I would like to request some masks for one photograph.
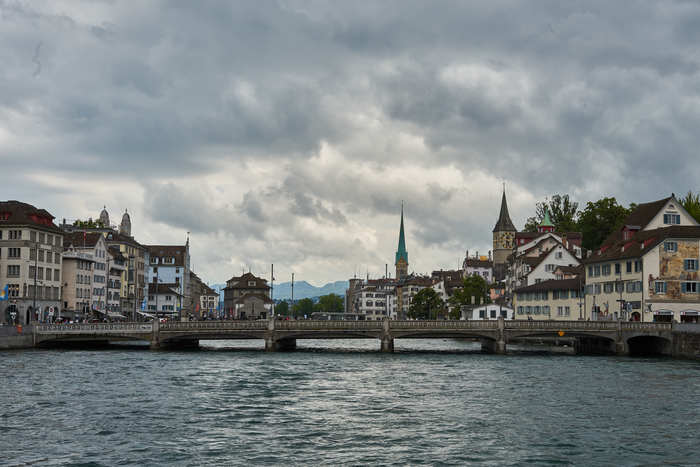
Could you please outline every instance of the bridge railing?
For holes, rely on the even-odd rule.
[[[137,332],[141,333],[153,331],[151,323],[84,323],[82,324],[36,324],[37,334],[51,334],[74,333],[99,333],[122,332]]]
[[[274,325],[276,330],[381,330],[383,326],[382,321],[372,321],[318,320],[290,320],[288,321],[276,321]]]
[[[579,320],[565,321],[541,320],[510,320],[505,322],[505,329],[512,330],[544,329],[559,330],[573,329],[578,330],[605,331],[614,331],[618,329],[617,322],[611,321],[583,321]]]
[[[645,322],[620,322],[621,330],[626,331],[634,330],[645,331],[670,331],[672,328],[672,323],[654,322],[649,323]]]
[[[268,321],[264,320],[248,321],[200,321],[178,322],[168,322],[159,324],[159,329],[167,331],[218,330],[264,330],[268,328]]]
[[[498,321],[478,320],[395,320],[389,322],[390,329],[396,330],[419,329],[446,329],[451,330],[474,329],[478,330],[489,329],[498,329]]]

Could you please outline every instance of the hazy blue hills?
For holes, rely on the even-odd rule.
[[[348,281],[337,281],[318,287],[312,285],[305,281],[294,282],[294,299],[311,298],[334,293],[343,297],[349,284]],[[274,283],[274,299],[291,299],[291,282]],[[226,284],[216,284],[211,286],[215,290],[220,293],[222,301],[223,299],[223,289]]]

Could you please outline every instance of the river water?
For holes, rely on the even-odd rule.
[[[155,352],[126,348],[107,350],[35,350],[0,352],[0,465],[252,465],[376,464],[509,465],[536,464],[615,465],[664,464],[685,465],[700,462],[700,363],[658,358],[588,357],[518,353],[502,356],[479,354],[477,343],[448,340],[396,340],[395,354],[378,353],[378,340],[356,341],[298,341],[299,351],[288,353],[264,353],[261,341],[212,341],[200,350]]]

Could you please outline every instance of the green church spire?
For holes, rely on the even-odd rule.
[[[398,264],[400,259],[403,259],[408,264],[408,254],[406,248],[405,242],[404,227],[403,204],[402,202],[401,213],[401,218],[399,238],[398,247],[396,254],[395,264]]]
[[[554,227],[554,225],[551,220],[549,215],[549,211],[545,206],[544,213],[544,218],[541,224],[539,225],[542,227]]]

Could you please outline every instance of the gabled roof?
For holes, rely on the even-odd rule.
[[[567,274],[571,274],[578,275],[583,274],[584,270],[584,268],[583,264],[581,264],[576,266],[572,266],[560,265],[555,268],[555,270],[560,270],[562,273]]]
[[[236,284],[229,287],[227,285],[226,289],[260,289],[269,290],[270,288],[267,284],[266,280],[255,276],[249,272],[238,277],[234,276],[226,282],[236,282]],[[255,281],[256,285],[248,285],[248,281]]]
[[[185,267],[185,256],[187,252],[187,245],[145,245],[149,252],[151,258],[157,257],[162,258],[166,257],[170,258],[174,258],[175,262],[173,263],[165,263],[164,266],[176,266]],[[159,267],[162,263],[158,263]]]
[[[576,277],[572,279],[555,280],[555,279],[544,281],[523,287],[514,290],[514,293],[534,292],[556,290],[582,290],[584,283]]]
[[[632,239],[626,240],[619,240],[611,245],[605,245],[595,252],[582,263],[589,264],[619,259],[638,258],[645,254],[660,243],[667,239],[700,239],[700,226],[687,226],[675,225],[672,226],[638,232]]]
[[[157,284],[148,282],[148,292],[150,295],[154,295],[173,294],[179,296],[183,295],[178,292],[179,284],[175,284],[171,283],[170,284],[162,283]]]
[[[493,232],[514,232],[517,230],[514,226],[510,218],[507,205],[505,190],[503,192],[501,206],[500,210],[499,217],[494,227]]]
[[[105,238],[108,245],[113,244],[125,244],[136,248],[141,250],[145,250],[147,248],[145,246],[136,241],[133,237],[122,234],[115,231],[109,231],[105,232]]]
[[[493,267],[492,261],[487,260],[483,260],[475,258],[467,258],[463,263],[466,267],[477,268],[488,269]]]
[[[100,238],[103,238],[102,234],[98,232],[72,232],[64,235],[64,247],[67,248],[71,246],[74,248],[94,248],[98,243]]]
[[[625,219],[623,223],[623,228],[627,226],[633,227],[639,230],[643,230],[653,219],[658,213],[670,200],[675,198],[671,196],[666,198],[651,202],[639,204]],[[618,241],[622,240],[622,229],[614,230],[603,242],[603,245],[610,245]]]
[[[7,201],[0,201],[0,225],[30,225],[34,227],[52,231],[58,233],[62,233],[58,226],[53,223],[54,216],[44,209],[40,209],[30,204],[13,200]]]

